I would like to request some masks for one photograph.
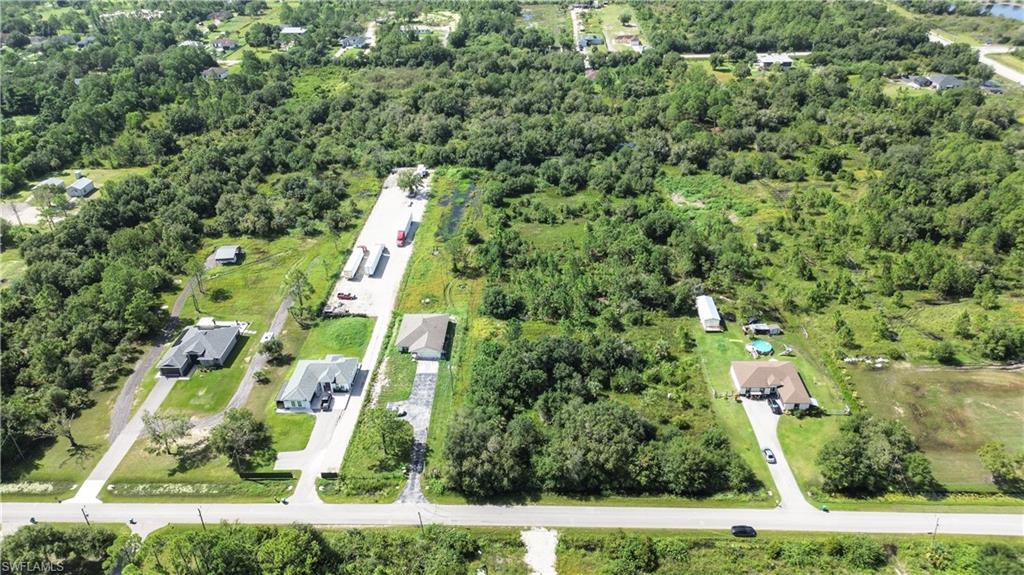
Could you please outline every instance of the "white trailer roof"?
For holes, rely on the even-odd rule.
[[[716,320],[720,321],[721,319],[713,299],[709,296],[704,295],[696,297],[696,305],[699,318],[703,321],[708,320]]]
[[[363,258],[364,254],[361,248],[357,248],[352,251],[343,269],[343,273],[348,276],[354,276],[357,272]]]

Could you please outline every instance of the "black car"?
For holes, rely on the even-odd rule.
[[[773,398],[768,398],[768,404],[772,412],[777,415],[781,415],[783,411],[781,405],[778,400]]]
[[[332,399],[331,394],[326,396],[322,397],[320,404],[321,411],[330,411]]]
[[[732,526],[731,531],[732,535],[738,537],[756,537],[757,533],[754,527],[742,525]]]

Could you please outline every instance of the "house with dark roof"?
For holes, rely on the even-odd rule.
[[[85,47],[95,42],[96,38],[93,36],[85,36],[76,42],[76,46],[80,49]]]
[[[930,87],[940,92],[952,88],[960,87],[964,85],[964,81],[952,75],[940,74],[932,74],[927,77],[930,82],[931,82]]]
[[[604,39],[600,36],[592,34],[588,34],[580,37],[577,43],[578,50],[583,50],[591,46],[599,45],[604,43]]]
[[[349,393],[360,364],[355,358],[332,355],[320,360],[300,360],[288,381],[284,384],[275,401],[278,410],[287,411],[311,411],[318,407],[321,398],[330,396],[335,393]]]
[[[225,325],[214,322],[201,320],[197,325],[190,326],[181,333],[161,362],[158,367],[160,374],[165,377],[185,377],[196,364],[205,367],[223,367],[234,348],[240,334],[239,326],[233,324]]]
[[[1005,90],[1004,90],[1003,86],[993,80],[987,80],[982,82],[980,86],[981,89],[992,94],[1003,94]]]
[[[446,314],[406,314],[401,322],[396,339],[396,347],[403,353],[409,353],[417,360],[438,360],[442,358],[445,352],[450,322],[450,317]]]
[[[761,335],[774,336],[783,334],[783,330],[778,324],[756,323],[751,323],[742,327],[743,333],[749,335]]]
[[[923,76],[915,75],[911,75],[906,78],[905,81],[908,85],[918,88],[926,88],[931,85],[931,81],[927,77]]]
[[[818,404],[811,396],[793,363],[773,360],[770,361],[734,361],[730,367],[730,375],[739,393],[747,397],[763,398],[777,395],[785,410],[804,410]]]

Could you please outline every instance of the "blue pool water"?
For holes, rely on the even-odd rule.
[[[1001,4],[993,4],[987,13],[992,16],[1002,17],[1020,21],[1024,21],[1024,6],[1019,5]]]
[[[769,342],[762,340],[754,339],[756,340],[752,340],[750,345],[760,354],[770,354],[773,350],[773,346]]]

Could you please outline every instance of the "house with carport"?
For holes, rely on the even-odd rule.
[[[771,360],[769,361],[734,361],[730,367],[730,375],[739,393],[744,396],[756,399],[777,396],[784,410],[804,410],[817,405],[817,401],[810,395],[795,365],[790,362]]]
[[[353,358],[336,355],[330,355],[321,360],[299,360],[290,378],[284,385],[275,400],[277,410],[286,412],[305,411],[312,411],[319,406],[319,402],[322,397],[328,397],[336,393],[349,393],[359,368],[359,361]]]

